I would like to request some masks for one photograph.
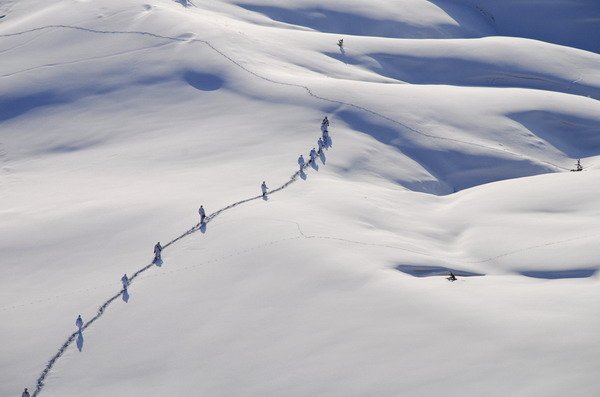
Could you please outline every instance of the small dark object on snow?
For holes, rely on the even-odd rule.
[[[27,388],[25,388],[23,394],[22,392],[22,397],[30,397],[30,395]]]
[[[204,207],[203,209],[203,205],[201,205],[199,209],[200,220],[200,224],[203,224],[206,217]]]
[[[76,320],[76,326],[77,326],[80,333],[81,333],[83,325],[83,321],[80,315],[79,314]]]
[[[583,170],[583,167],[581,166],[580,159],[578,159],[576,165],[576,169],[571,169],[571,172],[578,172]]]
[[[447,280],[452,281],[456,281],[457,279],[455,275],[451,272],[450,273],[449,277],[447,277]]]
[[[342,42],[344,42],[343,38],[339,40],[337,44],[340,48],[342,48],[344,43]]]
[[[159,241],[155,246],[154,249],[155,258],[154,256],[154,262],[157,262],[161,260],[161,252],[163,248],[160,243]]]
[[[266,187],[266,183],[264,180],[261,185],[262,195],[262,197],[266,197],[268,189],[267,185]]]

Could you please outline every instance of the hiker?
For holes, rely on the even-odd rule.
[[[78,328],[80,333],[81,333],[83,325],[83,321],[80,315],[79,314],[76,320],[76,325]]]
[[[163,247],[161,245],[159,241],[155,246],[154,249],[155,258],[154,259],[155,262],[161,260],[161,252]]]
[[[298,159],[298,162],[301,172],[302,170],[303,169],[305,165],[305,161],[303,157],[303,155],[300,155]]]
[[[129,284],[129,280],[126,274],[124,274],[124,275],[121,279],[124,291],[125,289],[126,291]]]
[[[321,131],[324,132],[328,130],[329,125],[329,121],[327,117],[327,115],[323,120],[321,126]]]
[[[206,218],[205,211],[202,205],[201,205],[199,209],[200,218],[200,222],[201,224],[204,223],[204,219]]]
[[[316,156],[317,156],[317,154],[315,150],[315,148],[312,148],[310,152],[310,162],[314,164]]]
[[[322,137],[319,137],[317,144],[318,144],[318,152],[319,156],[321,154],[324,147],[324,143]]]
[[[261,185],[262,195],[263,198],[266,197],[268,188],[266,185],[265,181],[263,181]]]
[[[446,278],[450,281],[456,281],[457,279],[455,275],[451,272],[450,273],[450,274],[448,278]]]
[[[329,134],[327,129],[326,129],[322,131],[322,138],[323,142],[326,147],[330,146],[330,141]]]
[[[22,397],[30,397],[30,395],[27,388],[25,388],[23,394],[22,392]]]

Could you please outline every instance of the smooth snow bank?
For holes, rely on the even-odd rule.
[[[343,35],[378,36],[382,37],[431,39],[444,38],[466,38],[500,36],[528,38],[600,53],[600,32],[599,28],[600,4],[593,0],[576,0],[565,2],[549,0],[512,0],[501,2],[494,0],[483,0],[476,2],[461,0],[456,1],[440,0],[429,1],[419,0],[392,2],[379,0],[366,3],[360,0],[331,0],[326,2],[298,0],[284,2],[259,0],[247,1],[231,0],[230,2],[252,12],[260,14],[281,24],[268,23],[266,19],[243,14],[243,18],[256,23],[275,26],[292,26]]]
[[[600,54],[600,3],[593,0],[556,1],[550,0],[541,1],[537,0],[509,0],[500,2],[493,0],[481,0],[475,8],[491,21],[498,35],[507,36],[525,37],[571,47],[578,48]],[[436,1],[436,5],[442,3]]]

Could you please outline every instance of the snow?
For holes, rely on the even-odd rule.
[[[598,2],[509,1],[351,1],[195,0],[188,7],[171,0],[39,1],[0,1],[0,123],[0,267],[0,396],[20,395],[25,386],[32,391],[47,363],[76,330],[75,319],[92,320],[103,303],[117,295],[101,316],[76,337],[50,369],[40,396],[106,395],[314,396],[588,396],[600,393],[597,370],[600,364],[598,243],[600,126],[600,35]],[[162,265],[150,267],[131,282],[126,300],[120,293],[122,274],[132,275],[151,263],[155,242],[166,244],[196,225],[201,203],[209,215],[231,204],[260,195],[263,179],[272,191],[289,181],[320,136],[320,121],[328,115],[333,146],[283,190],[230,208],[164,249]],[[460,277],[454,284],[444,280],[450,270]],[[569,172],[580,158],[585,171]]]

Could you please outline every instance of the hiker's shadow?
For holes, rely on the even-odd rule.
[[[81,352],[83,348],[84,340],[82,333],[82,331],[79,331],[78,334],[76,344],[79,351]]]
[[[306,180],[307,178],[307,176],[305,172],[304,173],[304,169],[301,169],[299,175],[302,178],[300,179]]]
[[[269,199],[268,195],[263,195],[262,198],[265,202],[269,200]]]
[[[126,304],[129,301],[130,297],[129,292],[128,294],[128,289],[124,289],[123,293],[122,294],[122,299]]]
[[[319,153],[319,157],[322,163],[325,164],[326,162],[326,157],[324,152],[323,150]]]
[[[207,225],[205,222],[200,225],[199,230],[202,234],[205,234],[207,230]]]
[[[164,264],[163,260],[159,258],[160,259],[155,259],[153,263],[157,266],[160,267]]]
[[[311,161],[310,164],[311,168],[312,168],[317,171],[319,170],[319,168],[316,162],[317,161]]]

